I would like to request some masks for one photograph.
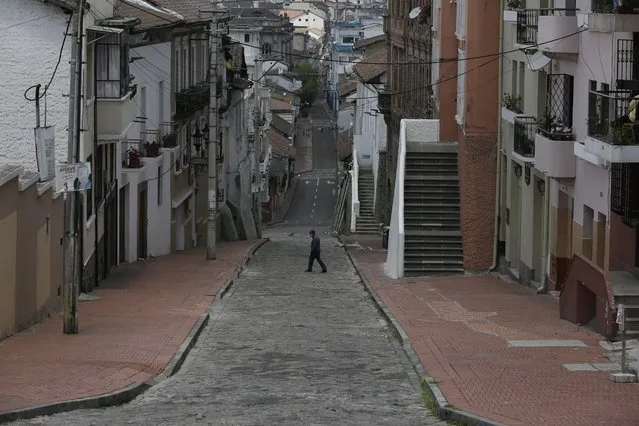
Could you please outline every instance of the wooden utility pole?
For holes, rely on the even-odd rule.
[[[218,20],[216,15],[214,15],[209,38],[210,52],[210,89],[209,122],[208,159],[208,199],[207,222],[207,259],[212,260],[216,259],[216,236],[217,196],[218,190],[217,167],[219,128],[218,103],[217,91],[218,73],[218,56],[220,48],[220,37],[218,29]]]
[[[65,233],[66,239],[64,261],[63,306],[64,314],[63,333],[68,334],[78,334],[78,324],[77,311],[81,261],[78,252],[78,238],[77,191],[71,191],[66,195],[65,214]],[[70,165],[78,162],[81,121],[82,45],[82,35],[84,0],[77,0],[77,9],[73,15],[72,57],[71,62],[73,69],[70,75],[70,102],[68,128],[68,150],[67,163]]]

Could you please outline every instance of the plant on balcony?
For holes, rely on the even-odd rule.
[[[508,0],[506,4],[507,8],[507,9],[512,10],[519,9],[521,5],[521,0]]]
[[[553,140],[568,141],[573,140],[572,128],[568,125],[564,124],[562,120],[546,111],[542,117],[538,120],[539,132],[548,138]]]
[[[126,155],[126,159],[125,166],[129,168],[140,168],[141,166],[140,154],[139,150],[133,147],[131,147],[127,150]]]
[[[617,145],[639,145],[639,129],[635,123],[627,122],[621,122],[618,120],[610,123],[610,128],[612,135],[612,144]]]
[[[621,4],[615,7],[615,13],[618,14],[634,14],[635,12],[635,4],[634,6],[635,1],[629,0],[622,0]]]
[[[516,96],[509,93],[504,93],[503,102],[504,107],[513,112],[521,114],[523,112],[521,108],[521,103],[522,99],[520,96]]]
[[[159,151],[160,145],[156,142],[145,142],[143,146],[145,153],[147,157],[155,157],[159,156]]]
[[[165,147],[169,148],[173,148],[177,146],[177,134],[172,132],[164,136],[163,137],[163,143]]]

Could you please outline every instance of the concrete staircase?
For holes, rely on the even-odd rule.
[[[456,146],[451,143],[450,147],[438,145],[437,152],[407,152],[404,186],[404,218],[405,234],[404,257],[404,276],[414,276],[456,273],[463,272],[463,253],[460,226],[460,202]]]
[[[374,212],[374,179],[371,171],[360,169],[358,180],[358,196],[360,205],[359,210],[359,216],[356,220],[356,233],[365,234],[377,234],[379,231],[379,224]]]
[[[627,339],[639,339],[639,279],[627,272],[623,271],[612,271],[608,273],[608,279],[611,283],[615,302],[616,305],[622,304],[625,306],[626,326],[626,333]],[[617,336],[618,341],[621,337],[620,331]]]

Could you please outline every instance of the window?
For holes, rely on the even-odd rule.
[[[159,81],[158,86],[158,118],[157,125],[160,126],[164,123],[164,81]]]
[[[85,191],[85,196],[84,200],[86,207],[86,220],[88,221],[93,214],[93,190],[92,188]],[[92,169],[89,179],[91,182],[93,179],[93,175],[95,172],[93,169],[95,165],[93,163],[93,156],[91,155],[87,158],[86,162],[90,164]]]
[[[193,85],[199,82],[198,76],[197,75],[198,69],[197,64],[196,47],[195,42],[192,42],[191,46],[190,63],[190,68],[192,71],[191,80],[191,84]]]
[[[181,52],[182,60],[181,76],[182,84],[182,88],[185,89],[189,87],[188,76],[188,68],[187,49],[183,48]]]
[[[162,173],[162,168],[163,167],[159,166],[157,172],[157,190],[158,194],[157,199],[157,204],[159,207],[162,203],[162,182],[163,178]]]
[[[174,82],[175,92],[179,92],[182,88],[179,69],[180,70],[181,65],[180,54],[179,50],[176,50],[175,55],[175,59]]]
[[[126,33],[101,35],[96,39],[95,48],[96,97],[101,98],[105,98],[118,99],[124,97],[129,90],[129,60],[128,37]]]
[[[587,259],[593,260],[593,245],[592,247],[593,239],[593,231],[594,213],[593,209],[586,205],[583,205],[582,244],[582,253]]]
[[[346,37],[343,37],[342,42],[346,44],[350,44],[354,43],[354,37],[350,36]]]
[[[244,41],[245,43],[249,43],[250,41],[250,34],[244,34]]]

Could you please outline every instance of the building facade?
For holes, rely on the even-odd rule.
[[[606,1],[567,1],[550,9],[545,1],[528,1],[518,9],[504,8],[503,17],[505,51],[511,46],[521,51],[505,55],[502,67],[502,164],[501,215],[506,218],[500,229],[505,243],[504,258],[512,273],[524,283],[560,292],[560,311],[562,318],[581,324],[589,324],[601,334],[611,337],[615,334],[614,318],[618,303],[632,304],[639,288],[636,255],[636,210],[635,165],[639,160],[636,149],[634,101],[639,92],[636,52],[637,33],[639,26],[633,7]],[[625,316],[636,319],[637,313],[629,309]]]

